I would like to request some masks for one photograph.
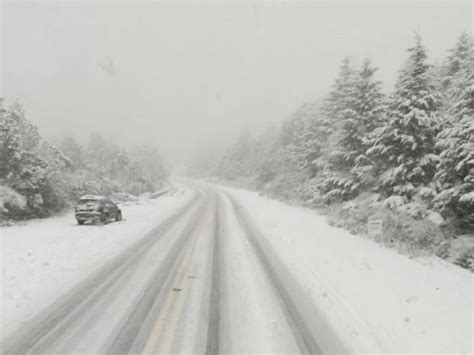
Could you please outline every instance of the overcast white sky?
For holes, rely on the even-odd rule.
[[[2,36],[2,95],[10,102],[17,98],[25,107],[28,117],[46,137],[68,134],[84,139],[92,132],[99,132],[129,144],[152,141],[167,155],[181,157],[201,147],[231,139],[245,127],[261,127],[271,122],[277,123],[286,118],[302,103],[320,98],[329,88],[343,56],[370,57],[379,68],[379,76],[389,90],[413,40],[413,31],[419,30],[432,60],[442,59],[462,31],[472,31],[472,2],[440,2],[359,2],[226,2],[199,3],[145,2],[88,2],[67,2],[3,3],[1,32]]]

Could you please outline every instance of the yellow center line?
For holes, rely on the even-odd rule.
[[[163,340],[158,349],[158,354],[168,354],[173,343],[173,341],[178,322],[181,318],[182,312],[190,291],[190,287],[184,287],[182,292],[180,294],[172,314],[170,318],[171,320],[167,327],[162,339]],[[187,265],[186,271],[189,271],[191,263],[190,261]],[[194,244],[198,240],[195,237]]]
[[[145,346],[142,352],[142,355],[149,355],[153,354],[163,329],[164,324],[172,310],[173,303],[179,294],[175,290],[180,285],[182,285],[185,275],[188,270],[191,259],[191,255],[196,244],[197,238],[202,228],[204,217],[199,223],[194,232],[192,238],[193,238],[186,251],[181,263],[178,271],[172,283],[172,286],[167,295],[164,303],[160,311],[156,322],[152,330]],[[166,339],[173,338],[169,327],[168,327],[165,335]],[[185,295],[187,295],[188,288],[184,288]],[[180,300],[184,298],[180,296]],[[166,341],[168,344],[169,340]],[[174,316],[175,312],[173,312]]]

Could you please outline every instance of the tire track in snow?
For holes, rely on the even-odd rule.
[[[220,307],[221,289],[220,285],[221,281],[220,270],[221,265],[220,258],[220,243],[219,241],[222,235],[221,230],[220,217],[221,219],[220,210],[220,197],[217,195],[215,217],[214,235],[212,257],[212,268],[211,289],[209,301],[209,315],[207,339],[206,354],[219,354],[220,326]]]
[[[250,245],[260,261],[263,269],[273,289],[285,317],[293,334],[295,341],[299,349],[301,354],[322,354],[324,353],[311,331],[306,321],[299,311],[296,303],[291,296],[288,290],[275,269],[274,265],[262,246],[259,242],[259,238],[254,228],[252,228],[249,220],[243,212],[240,206],[230,194],[226,193],[232,205],[236,218],[245,234]]]

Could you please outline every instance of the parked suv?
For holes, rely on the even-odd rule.
[[[88,221],[106,223],[111,219],[118,221],[122,221],[122,213],[119,207],[109,199],[103,196],[90,195],[86,195],[80,198],[75,209],[75,216],[78,223],[80,225],[84,224],[84,222]]]

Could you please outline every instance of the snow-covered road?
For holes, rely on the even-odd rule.
[[[123,208],[126,221],[99,227],[75,227],[69,216],[2,229],[3,250],[2,314],[5,337],[2,343],[4,353],[106,353],[113,354],[146,353],[372,353],[393,352],[428,353],[440,352],[472,353],[473,278],[471,273],[434,259],[413,260],[395,253],[371,242],[331,227],[312,211],[264,199],[251,192],[201,184],[189,184],[172,196],[165,196],[148,204]]]

